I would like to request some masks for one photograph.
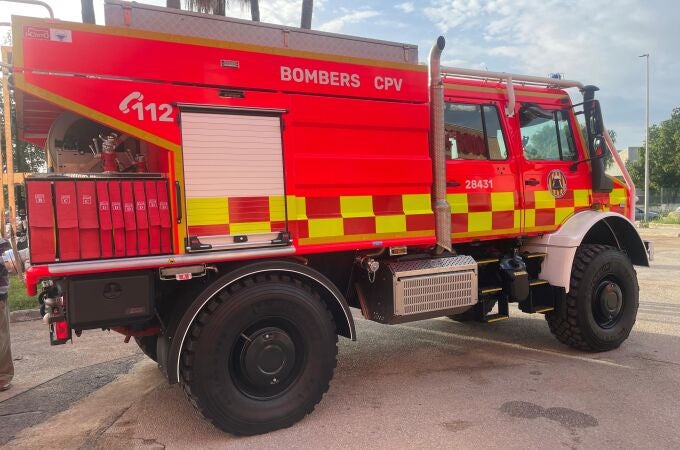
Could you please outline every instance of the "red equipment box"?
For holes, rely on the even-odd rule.
[[[109,258],[113,257],[113,232],[111,212],[111,206],[109,198],[108,186],[108,182],[104,181],[98,181],[96,184],[97,198],[98,204],[99,224],[100,230],[99,230],[101,249],[101,256],[104,258]]]
[[[101,257],[99,235],[100,235],[98,218],[96,188],[94,181],[80,181],[76,183],[79,231],[80,249],[81,259],[92,259]]]
[[[168,186],[166,181],[158,181],[157,184],[158,206],[160,218],[161,253],[172,253],[172,228],[168,195]]]
[[[125,234],[125,256],[135,256],[138,254],[137,247],[137,230],[135,214],[135,207],[132,181],[121,181],[121,196],[123,208],[123,214]]]
[[[155,255],[172,252],[172,226],[168,196],[168,184],[166,180],[150,179],[135,180],[125,179],[61,179],[30,179],[26,181],[28,211],[30,216],[29,224],[31,261],[35,264],[45,263],[131,256]]]
[[[149,228],[149,252],[154,255],[161,253],[160,230],[160,216],[158,204],[158,200],[156,182],[152,181],[146,181],[145,184],[147,203],[148,220]]]
[[[121,197],[121,183],[117,180],[108,182],[110,204],[111,208],[111,214],[113,234],[114,256],[121,257],[126,255],[126,250],[125,227],[123,213],[123,209]]]
[[[77,204],[76,185],[75,181],[58,181],[54,183],[58,238],[59,246],[59,259],[62,261],[72,261],[80,259],[79,233]]]
[[[52,189],[50,181],[26,180],[28,214],[30,218],[29,225],[29,230],[31,261],[33,264],[54,262],[56,257],[55,217],[54,213]]]
[[[149,255],[149,234],[148,230],[149,226],[147,212],[147,200],[144,185],[144,181],[133,181],[133,189],[135,205],[136,226],[137,232],[137,249],[139,255]]]

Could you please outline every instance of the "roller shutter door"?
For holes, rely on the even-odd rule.
[[[227,247],[249,247],[267,244],[285,229],[285,206],[280,116],[274,116],[194,112],[182,112],[181,119],[187,215],[188,219],[188,236],[197,236],[201,243],[210,244],[216,249]]]

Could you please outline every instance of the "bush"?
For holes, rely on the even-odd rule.
[[[40,307],[36,296],[32,297],[28,296],[26,291],[26,287],[17,275],[12,274],[10,277],[10,284],[8,297],[9,303],[10,311],[25,309],[31,309]]]
[[[666,224],[673,224],[680,225],[680,215],[667,215],[661,217],[654,221],[657,223]]]

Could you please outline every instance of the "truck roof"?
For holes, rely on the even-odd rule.
[[[109,26],[134,28],[142,30],[227,41],[239,42],[263,46],[363,58],[400,63],[418,64],[418,49],[417,45],[379,40],[299,28],[220,16],[204,14],[119,0],[105,0],[105,24]]]

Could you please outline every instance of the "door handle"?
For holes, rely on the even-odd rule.
[[[462,184],[460,182],[454,181],[448,181],[446,184],[447,187],[458,187]]]
[[[531,186],[535,186],[539,184],[539,182],[538,180],[534,178],[530,178],[530,179],[525,180],[525,185]]]
[[[177,208],[176,213],[176,221],[178,224],[181,223],[182,217],[182,200],[180,182],[176,180],[175,185],[175,196]]]

